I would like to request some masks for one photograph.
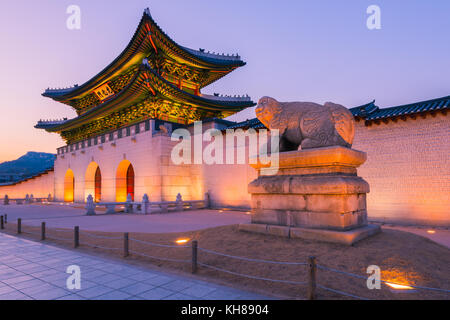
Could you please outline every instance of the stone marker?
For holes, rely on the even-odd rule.
[[[180,193],[178,193],[176,199],[176,211],[183,211],[183,202],[182,197]]]
[[[126,213],[133,213],[133,203],[131,194],[128,194],[126,199],[125,210]]]
[[[86,205],[86,211],[87,209],[86,215],[95,215],[95,204],[93,198],[93,197],[90,193],[87,198]]]
[[[146,194],[144,194],[142,201],[143,207],[142,209],[144,214],[150,214],[151,212],[151,207],[148,195]]]

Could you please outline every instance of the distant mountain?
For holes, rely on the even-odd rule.
[[[17,180],[19,177],[24,178],[28,177],[46,170],[52,168],[56,157],[54,154],[38,152],[28,152],[16,160],[0,163],[0,176],[6,177],[9,176],[14,177],[13,180]]]

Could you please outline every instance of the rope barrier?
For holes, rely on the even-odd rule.
[[[73,230],[64,229],[60,228],[52,228],[51,230],[53,231],[60,232],[73,233]]]
[[[133,241],[141,243],[146,244],[153,246],[161,247],[176,248],[190,248],[190,246],[180,245],[166,245],[154,243],[136,239],[134,238],[129,238],[130,241]]]
[[[317,284],[317,287],[334,293],[340,294],[346,296],[355,298],[361,300],[372,300],[370,299],[354,295],[346,292],[333,289],[323,286],[319,284]]]
[[[438,291],[448,293],[450,293],[450,290],[437,288],[426,287],[422,286],[408,285],[393,282],[391,281],[381,280],[379,281],[386,284],[390,284],[406,286],[413,288],[427,290],[434,291]],[[346,275],[352,277],[366,280],[368,278],[367,277],[339,270],[333,268],[327,267],[320,265],[316,265],[319,269],[331,271],[337,273]]]
[[[206,264],[198,262],[199,265],[209,268],[219,271],[235,275],[252,279],[259,280],[274,282],[291,284],[298,285],[303,285],[307,283],[305,282],[299,282],[295,281],[283,280],[273,279],[260,277],[242,274],[224,269],[216,267]]]
[[[98,248],[108,250],[122,250],[118,248],[113,248],[105,247],[97,245],[92,245],[87,243],[83,243],[80,245],[85,245],[89,247],[96,248]]]
[[[58,240],[63,241],[68,241],[72,242],[73,240],[74,239],[69,239],[61,238],[54,236],[46,234],[46,238]]]
[[[192,261],[188,260],[176,259],[168,258],[164,258],[147,255],[136,251],[129,250],[129,252],[134,254],[142,256],[153,259],[159,260],[163,260],[173,262],[178,262],[189,263]]]
[[[288,265],[308,265],[307,263],[297,262],[280,262],[268,260],[256,259],[242,257],[230,255],[222,253],[221,253],[211,250],[206,249],[199,247],[198,249],[205,252],[209,253],[223,256],[235,259],[237,259],[252,262],[257,262],[273,264]]]
[[[81,231],[80,230],[80,234],[82,234],[92,238],[104,239],[117,240],[123,240],[123,237],[112,237],[97,235],[88,233]]]
[[[367,277],[366,277],[359,275],[343,271],[320,265],[317,265],[317,268],[324,270],[331,271],[337,273],[343,274],[348,276],[357,278],[367,280]]]
[[[22,230],[22,233],[29,234],[33,235],[38,236],[40,237],[41,235],[42,234],[33,232],[25,231]]]

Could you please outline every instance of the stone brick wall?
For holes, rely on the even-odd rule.
[[[138,202],[146,192],[149,196],[151,201],[174,200],[179,191],[185,199],[203,199],[204,193],[209,191],[212,203],[216,207],[234,207],[249,208],[251,203],[247,185],[257,177],[257,172],[247,164],[221,165],[217,164],[209,165],[175,165],[170,158],[171,150],[177,142],[171,141],[170,136],[162,132],[155,132],[155,124],[151,123],[151,129],[146,130],[142,123],[139,133],[132,132],[128,137],[123,131],[122,138],[118,138],[115,132],[112,141],[107,136],[103,143],[59,154],[55,164],[55,171],[35,179],[13,186],[0,186],[0,199],[6,194],[11,197],[25,197],[26,193],[39,197],[46,197],[50,192],[59,202],[64,200],[64,176],[69,168],[73,170],[75,177],[75,201],[84,202],[87,196],[85,187],[86,171],[90,163],[94,161],[100,166],[102,177],[102,201],[115,201],[117,167],[123,159],[130,160],[135,172],[135,198]],[[400,120],[366,127],[363,122],[357,122],[354,149],[366,152],[369,158],[364,165],[358,169],[359,175],[369,182],[371,190],[367,198],[368,215],[369,220],[450,226],[450,116],[439,114],[434,117]],[[204,126],[204,130],[211,128],[221,129],[221,125],[212,123]],[[203,142],[204,147],[210,142]],[[248,144],[242,148],[248,149]]]
[[[424,119],[419,117],[415,120],[409,118],[405,121],[401,120],[394,122],[375,124],[366,127],[362,121],[357,123],[355,138],[353,148],[366,152],[369,157],[359,170],[359,175],[369,182],[371,190],[367,199],[369,219],[380,221],[392,221],[402,223],[425,224],[450,226],[450,117],[440,114],[434,117],[429,115]]]
[[[49,194],[53,196],[54,194],[54,171],[50,171],[46,173],[34,178],[26,180],[22,182],[12,185],[6,185],[0,186],[0,199],[3,199],[6,194],[10,198],[25,198],[26,194],[33,195],[34,198],[47,198]]]
[[[434,117],[429,115],[424,119],[420,117],[414,120],[409,118],[405,121],[401,120],[369,126],[365,126],[363,122],[357,122],[354,144],[354,149],[366,152],[369,159],[358,170],[358,174],[369,182],[371,190],[368,196],[367,203],[369,220],[413,224],[450,226],[450,116],[439,114]],[[192,181],[196,181],[197,189],[210,192],[212,204],[217,207],[235,207],[250,208],[251,200],[247,188],[249,183],[258,177],[256,171],[247,164],[223,165],[208,165],[204,164],[193,169],[196,174]]]

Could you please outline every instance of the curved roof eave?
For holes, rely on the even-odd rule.
[[[136,102],[143,93],[150,94],[150,90],[145,86],[141,85],[145,80],[141,76],[144,72],[154,80],[153,85],[150,82],[150,86],[158,88],[163,88],[163,91],[170,92],[167,98],[171,99],[179,98],[201,108],[213,111],[222,111],[237,112],[249,107],[256,105],[253,101],[249,100],[241,101],[227,101],[213,100],[193,95],[187,92],[181,90],[157,74],[156,71],[145,65],[141,65],[140,70],[126,87],[115,96],[101,104],[91,109],[85,113],[75,118],[68,120],[61,124],[57,124],[53,126],[46,126],[44,129],[50,132],[58,132],[75,128],[89,121],[101,116],[105,116],[128,105],[120,104],[124,101],[129,100]],[[163,93],[157,92],[156,95],[167,96]],[[141,91],[137,95],[135,91]]]

